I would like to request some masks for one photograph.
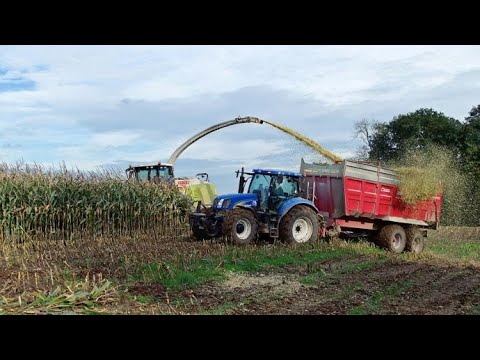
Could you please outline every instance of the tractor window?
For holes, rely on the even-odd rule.
[[[257,193],[259,197],[260,203],[260,208],[263,209],[267,208],[269,188],[272,177],[270,175],[258,174],[254,174],[250,182],[250,187],[249,185],[248,193]]]
[[[282,185],[281,185],[285,194],[288,194],[285,196],[293,196],[297,194],[298,192],[298,179],[293,177],[286,177],[285,175]]]
[[[143,170],[138,170],[137,175],[137,179],[141,181],[148,181],[149,179],[149,175],[150,169],[141,169]]]
[[[252,179],[249,188],[248,193],[254,193],[254,190],[261,190],[261,192],[268,191],[270,184],[271,180],[271,176],[269,175],[259,174],[255,174]]]
[[[168,180],[172,177],[173,177],[172,170],[172,168],[168,167],[163,167],[163,166],[159,168],[159,174],[160,178]]]
[[[272,182],[272,196],[285,196],[287,197],[296,195],[298,192],[298,179],[294,177],[286,176],[278,175],[280,176],[274,176]]]

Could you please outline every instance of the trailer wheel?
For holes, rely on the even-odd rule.
[[[378,238],[378,245],[386,249],[391,252],[396,254],[400,253],[405,249],[406,243],[406,234],[404,229],[399,225],[393,224],[391,225],[387,225],[382,228],[379,233]]]
[[[289,243],[303,243],[311,241],[315,241],[318,239],[319,231],[319,224],[317,215],[311,208],[304,206],[298,206],[293,208],[282,218],[279,229],[279,234],[281,239]]]
[[[199,225],[195,225],[193,226],[192,227],[192,231],[194,236],[196,240],[200,241],[205,240],[209,240],[213,238],[207,234],[204,229],[201,229],[197,226]]]
[[[250,210],[239,208],[235,208],[227,217],[225,223],[224,222],[223,234],[227,239],[231,239],[235,244],[244,245],[248,244],[256,239],[258,231],[258,222],[254,214]]]
[[[425,244],[425,240],[423,235],[419,229],[415,227],[411,227],[406,229],[406,251],[412,252],[418,254],[422,252],[424,248]]]

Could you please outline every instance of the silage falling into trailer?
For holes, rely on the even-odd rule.
[[[344,160],[327,150],[311,139],[285,126],[275,123],[271,121],[264,120],[262,121],[280,130],[285,133],[290,135],[299,141],[318,152],[327,158],[335,163],[340,162]]]

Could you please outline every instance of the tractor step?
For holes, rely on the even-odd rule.
[[[270,237],[274,239],[275,241],[279,236],[279,231],[277,225],[277,220],[276,218],[272,218],[271,220],[270,218],[270,229],[269,231]]]

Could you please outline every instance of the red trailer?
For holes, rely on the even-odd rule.
[[[420,202],[414,205],[406,205],[402,200],[401,195],[398,190],[399,178],[394,171],[367,163],[346,160],[332,165],[306,164],[302,158],[300,172],[304,176],[300,184],[304,197],[314,202],[325,221],[322,236],[328,231],[356,233],[368,231],[376,240],[377,244],[393,252],[398,253],[405,250],[419,253],[423,250],[427,227],[437,229],[440,221],[442,197],[440,192],[432,199]]]

